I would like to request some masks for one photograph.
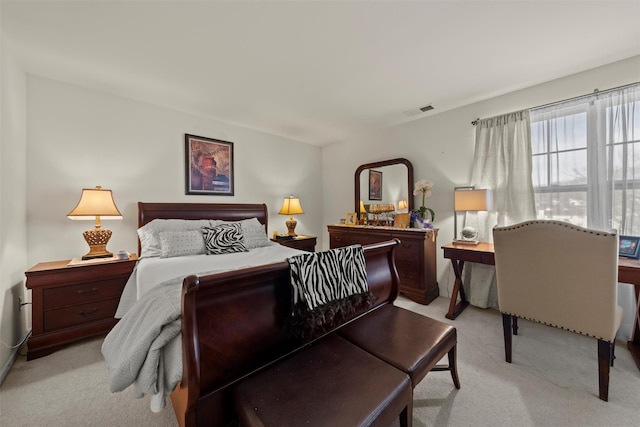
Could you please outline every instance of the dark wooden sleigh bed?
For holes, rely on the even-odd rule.
[[[233,387],[255,372],[262,370],[317,339],[302,341],[291,339],[286,322],[291,313],[291,287],[289,283],[289,264],[284,261],[266,265],[241,269],[205,276],[189,276],[184,279],[182,293],[182,320],[181,324],[183,365],[182,381],[171,394],[171,400],[179,425],[184,426],[208,425],[219,426],[233,424],[236,416],[233,400]],[[147,203],[139,202],[139,227],[155,219],[216,219],[234,221],[256,217],[266,227],[269,219],[266,204]],[[369,288],[376,298],[373,310],[394,300],[398,296],[397,273],[393,259],[396,241],[367,246],[364,250]]]

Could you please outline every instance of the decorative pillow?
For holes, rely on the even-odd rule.
[[[204,227],[202,228],[206,250],[206,254],[218,254],[240,252],[246,252],[247,250],[243,242],[243,237],[241,224],[236,222],[237,223],[226,223],[213,227]]]
[[[163,231],[159,232],[159,237],[161,245],[161,257],[164,258],[182,256],[204,254],[205,248],[204,239],[201,230],[192,230],[188,231]]]
[[[260,226],[254,226],[242,227],[242,230],[245,247],[248,249],[252,249],[271,245],[270,243],[265,230],[265,226],[261,223]]]
[[[137,230],[141,245],[141,249],[140,258],[149,257],[158,257],[162,256],[162,250],[159,236],[159,232],[164,231],[182,231],[199,230],[205,226],[216,226],[221,222],[217,220],[194,220],[172,219],[154,219]]]

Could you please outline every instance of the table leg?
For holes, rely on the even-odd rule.
[[[467,300],[462,280],[462,273],[464,265],[464,261],[451,259],[452,264],[455,275],[455,279],[448,312],[444,317],[453,320],[470,304]],[[460,295],[460,301],[457,302],[458,295]]]
[[[635,285],[635,292],[637,305],[636,310],[633,329],[631,340],[627,342],[627,346],[635,362],[640,370],[640,286]]]

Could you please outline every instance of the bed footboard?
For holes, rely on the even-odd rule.
[[[222,426],[233,422],[235,417],[231,386],[251,374],[267,367],[312,341],[302,342],[291,337],[286,324],[291,313],[291,287],[289,281],[289,264],[285,262],[272,264],[199,277],[191,275],[184,280],[182,296],[183,379],[172,395],[172,402],[180,425],[193,426],[205,425]],[[394,261],[395,246],[400,242],[396,240],[364,246],[368,286],[376,298],[372,310],[396,300],[398,293],[398,276]]]

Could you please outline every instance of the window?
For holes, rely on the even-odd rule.
[[[563,220],[580,226],[604,229],[616,228],[621,234],[640,235],[640,84],[611,94],[601,94],[531,111],[532,177],[538,218]]]

